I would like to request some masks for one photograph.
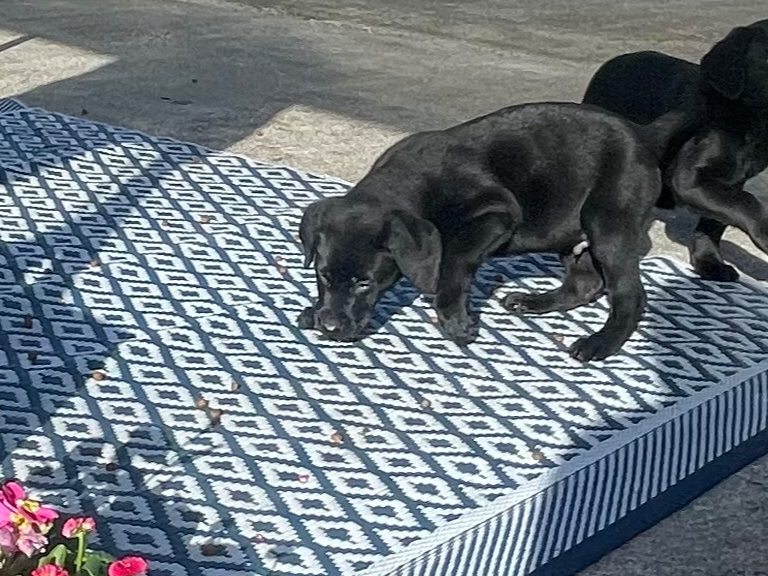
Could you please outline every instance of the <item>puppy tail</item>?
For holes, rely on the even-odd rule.
[[[645,145],[659,160],[662,166],[668,164],[686,141],[693,136],[697,126],[696,116],[688,111],[671,111],[647,125],[634,124],[635,128]]]

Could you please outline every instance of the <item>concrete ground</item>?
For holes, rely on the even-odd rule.
[[[17,96],[28,104],[226,149],[258,158],[354,180],[360,177],[379,153],[403,134],[422,129],[442,127],[503,106],[530,100],[579,100],[591,74],[602,61],[627,50],[654,49],[696,60],[733,26],[768,17],[764,0],[426,0],[17,0],[4,3],[0,25],[0,96]],[[755,576],[768,574],[768,458],[741,471],[681,512],[669,518],[585,571],[584,576]],[[683,244],[691,231],[691,216],[673,215],[653,227],[653,252],[686,257]],[[768,280],[768,265],[743,235],[729,231],[724,251],[728,260],[755,277]],[[753,192],[768,196],[768,178],[760,176],[751,183]]]

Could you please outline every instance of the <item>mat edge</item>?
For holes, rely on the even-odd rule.
[[[412,544],[400,552],[383,558],[358,574],[362,576],[386,576],[401,575],[400,570],[406,566],[421,560],[427,555],[470,532],[479,528],[497,516],[507,514],[527,501],[537,498],[554,486],[566,481],[583,470],[593,467],[608,456],[615,453],[635,440],[648,435],[685,414],[729,392],[768,371],[768,360],[743,370],[697,394],[683,399],[672,406],[660,410],[635,427],[621,431],[591,451],[588,459],[576,459],[523,487],[514,494],[497,499],[493,504],[472,510],[449,524],[437,529],[430,535]],[[681,275],[696,276],[689,264],[671,256],[653,255],[642,259],[646,261],[662,261],[673,264]],[[761,292],[766,292],[765,283],[743,273],[739,281]],[[693,497],[699,497],[707,488]]]
[[[758,459],[768,455],[768,427],[715,460],[710,462],[685,479],[679,482],[628,515],[569,550],[528,574],[528,576],[567,576],[575,574],[585,569],[636,537],[682,509],[727,479]]]
[[[11,100],[21,105],[21,107],[14,110],[10,113],[25,109],[28,110],[40,110],[46,112],[50,112],[44,109],[36,108],[29,108],[25,106],[21,102],[14,99],[4,99],[0,101],[0,105],[7,100]],[[663,256],[654,256],[649,259],[667,260],[679,265],[683,263],[675,258]],[[594,459],[591,463],[586,463],[582,465],[582,467],[573,472],[569,475],[577,473],[581,469],[586,468],[590,466],[595,464],[598,460],[605,456],[596,455]],[[533,498],[537,497],[544,490],[540,490],[534,494],[527,497]],[[275,167],[286,168],[291,170],[295,170],[297,169],[288,166],[284,166],[280,165]],[[718,462],[716,461],[709,463],[704,465],[703,469],[707,468],[711,464],[715,464]],[[243,157],[236,154],[234,154],[225,151],[225,154],[238,157]],[[688,482],[689,478],[687,478],[682,481],[674,486],[673,488],[684,482]],[[145,134],[137,130],[129,129],[128,130],[141,134]],[[584,544],[582,543],[573,548],[572,550],[576,550]],[[711,397],[709,400],[705,399],[701,400],[702,404],[711,400]],[[756,283],[758,282],[750,278],[744,278],[748,281],[751,280]],[[659,427],[665,425],[666,421],[659,424]],[[338,179],[327,177],[331,180],[338,181]],[[218,151],[212,150],[210,152],[219,153]],[[617,523],[621,523],[624,519],[617,521]],[[613,526],[610,526],[604,530],[608,530]],[[670,420],[667,420],[667,422],[674,418],[670,416]],[[572,551],[570,550],[564,554],[570,553]],[[726,477],[731,474],[730,473],[725,475]],[[741,373],[748,372],[749,371],[744,371]],[[698,474],[698,470],[694,475]],[[701,492],[696,495],[697,496],[701,494]],[[369,574],[366,570],[365,574]],[[765,288],[761,287],[762,291]],[[100,123],[94,122],[98,125]],[[632,429],[636,432],[638,430]],[[653,431],[646,433],[649,434]],[[564,481],[566,478],[561,479]],[[680,405],[679,405],[674,407],[676,408]],[[633,440],[629,440],[630,443]],[[196,146],[200,145],[194,144]],[[762,366],[763,364],[758,365]],[[555,562],[556,560],[551,561]],[[724,391],[721,393],[725,393]],[[642,506],[646,506],[646,504]]]
[[[444,549],[482,529],[499,518],[512,515],[520,508],[544,498],[547,492],[570,481],[581,473],[595,468],[608,457],[614,456],[640,440],[647,438],[668,426],[709,404],[715,403],[738,389],[754,383],[756,379],[762,378],[764,386],[768,380],[768,360],[729,378],[717,388],[713,387],[701,395],[684,399],[676,405],[660,411],[646,422],[643,431],[612,449],[600,445],[600,453],[574,470],[564,473],[560,469],[558,478],[541,487],[532,494],[516,498],[516,502],[505,506],[487,506],[472,512],[484,512],[485,519],[476,521],[462,529],[455,529],[435,542],[430,542],[433,538],[428,536],[400,553],[384,558],[358,575],[361,576],[421,576],[442,574],[442,572],[423,571],[416,568],[430,562],[434,565]],[[573,573],[569,571],[548,573],[544,570],[553,562],[570,553],[578,553],[587,541],[611,531],[614,526],[625,521],[632,522],[640,511],[662,498],[671,490],[688,481],[694,482],[700,472],[718,464],[720,459],[734,450],[768,433],[768,423],[763,415],[762,426],[757,432],[710,461],[704,463],[689,475],[652,497],[611,524],[540,565],[531,567],[531,571],[515,572],[488,572],[489,576],[504,574],[518,576],[522,574],[550,574],[560,576]],[[572,561],[578,571],[656,523],[657,519],[652,523],[642,523],[641,527],[631,530],[623,528],[621,533],[627,535],[608,549],[601,547],[591,555],[595,558],[587,563]],[[686,501],[676,506],[670,505],[665,507],[666,512],[662,518],[676,511],[755,459],[768,452],[768,444],[762,453],[721,475],[720,479],[710,485],[700,482],[702,487]],[[451,576],[476,576],[474,571],[465,572],[456,570],[453,564],[468,562],[452,559]],[[715,439],[721,437],[728,422],[724,422],[722,427],[714,432]],[[478,515],[470,512],[464,518]],[[614,438],[605,443],[616,444]],[[499,500],[513,499],[514,495]]]

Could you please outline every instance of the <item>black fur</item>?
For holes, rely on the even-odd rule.
[[[584,102],[604,108],[639,124],[647,124],[672,111],[684,112],[691,121],[677,133],[672,134],[663,155],[664,189],[659,204],[662,209],[686,204],[705,216],[700,221],[690,248],[691,262],[697,272],[706,279],[729,281],[739,278],[735,269],[722,261],[719,243],[727,224],[746,231],[761,250],[768,251],[768,213],[763,205],[743,190],[745,182],[768,167],[768,19],[745,27],[735,28],[703,57],[699,65],[655,52],[642,52],[623,55],[608,61],[594,75],[584,97]]]
[[[679,130],[680,115],[666,117],[640,132],[619,117],[584,105],[547,103],[511,107],[443,131],[426,132],[410,136],[386,151],[362,180],[343,198],[323,200],[307,208],[300,230],[308,264],[315,262],[319,299],[298,318],[301,328],[318,328],[333,339],[356,340],[371,317],[377,298],[403,273],[425,291],[436,291],[435,306],[444,334],[462,345],[474,339],[476,323],[468,311],[469,288],[475,271],[487,257],[537,251],[559,251],[567,271],[562,288],[546,294],[509,296],[504,304],[515,313],[538,313],[570,309],[587,303],[606,291],[611,308],[608,322],[598,333],[575,342],[571,354],[584,361],[603,358],[618,351],[635,329],[644,309],[645,295],[638,270],[641,248],[662,183],[655,150],[669,136],[654,133]],[[589,248],[578,254],[573,249],[587,239]]]

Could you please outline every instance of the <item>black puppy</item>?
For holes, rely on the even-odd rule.
[[[658,206],[662,208],[671,208],[678,204],[690,206],[706,216],[699,222],[690,250],[690,259],[694,268],[703,278],[724,281],[735,281],[739,274],[722,260],[719,243],[727,224],[746,231],[761,250],[768,251],[768,212],[752,195],[742,192],[746,181],[768,167],[768,19],[745,27],[735,28],[706,54],[698,65],[656,52],[642,52],[623,55],[608,61],[594,75],[583,99],[585,103],[599,106],[640,124],[646,124],[673,110],[685,111],[693,121],[690,126],[671,136],[661,163],[664,174],[664,189]]]
[[[443,131],[420,133],[406,138],[388,150],[346,197],[317,201],[305,211],[300,230],[308,267],[315,260],[319,300],[299,316],[300,328],[318,328],[334,340],[356,339],[371,317],[378,296],[403,274],[424,292],[436,291],[435,306],[445,335],[462,345],[475,337],[475,325],[468,311],[469,288],[475,271],[487,256],[540,251],[559,251],[567,271],[561,288],[538,295],[512,294],[504,302],[511,311],[537,313],[571,309],[591,301],[606,290],[610,306],[610,317],[600,332],[575,342],[570,353],[579,360],[602,359],[618,351],[638,325],[646,299],[639,272],[640,251],[662,183],[657,157],[640,139],[633,126],[618,117],[584,105],[547,103],[513,106]]]

